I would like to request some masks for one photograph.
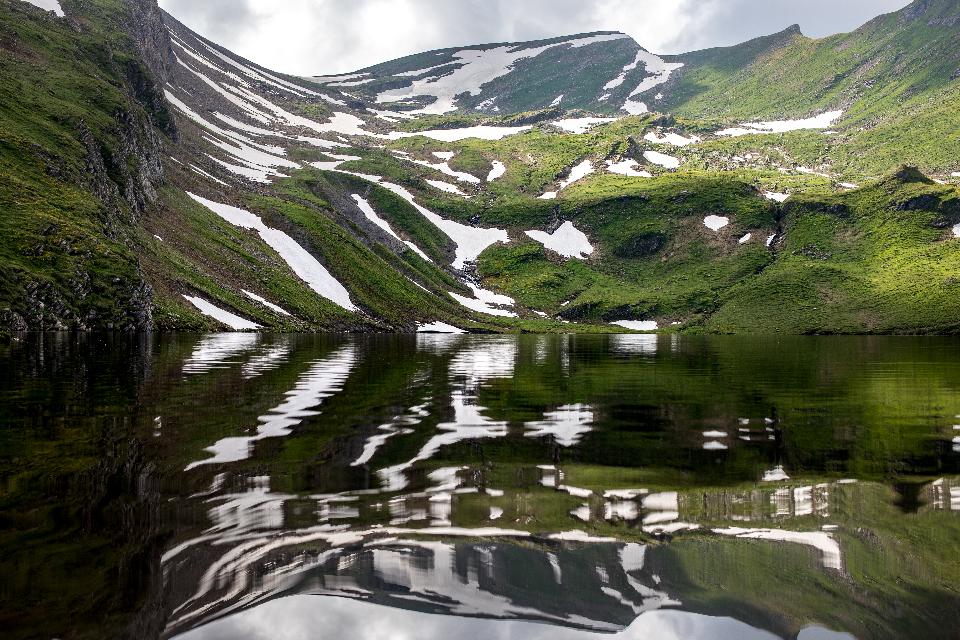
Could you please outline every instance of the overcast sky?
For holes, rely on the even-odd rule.
[[[270,69],[297,75],[316,75],[351,71],[410,54],[438,48],[493,42],[521,41],[600,30],[618,30],[633,36],[642,46],[656,53],[679,53],[707,47],[734,44],[799,23],[805,34],[818,37],[855,28],[875,16],[907,6],[910,0],[160,0],[160,5],[194,30],[235,52]]]

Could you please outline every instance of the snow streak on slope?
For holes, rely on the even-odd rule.
[[[383,230],[389,235],[402,242],[421,257],[428,262],[433,262],[431,258],[412,242],[403,240],[392,228],[388,222],[378,215],[369,202],[360,195],[354,194],[353,198],[367,219]]]
[[[457,245],[455,260],[452,265],[454,269],[464,269],[468,262],[474,262],[487,247],[500,242],[507,243],[509,239],[506,230],[493,228],[477,228],[446,219],[418,204],[413,195],[405,187],[384,181],[381,177],[355,173],[338,169],[342,161],[336,162],[318,162],[311,165],[321,170],[336,171],[361,178],[379,184],[408,202],[429,221],[442,231]]]
[[[390,103],[403,101],[422,96],[435,98],[435,102],[412,113],[437,114],[448,113],[457,109],[456,96],[466,93],[475,96],[481,95],[484,85],[511,72],[517,61],[536,57],[548,50],[563,46],[577,48],[597,43],[628,38],[625,34],[605,34],[572,39],[539,47],[524,48],[510,45],[486,49],[465,49],[453,53],[451,62],[421,71],[427,76],[414,79],[410,86],[384,91],[377,96],[377,103]],[[430,76],[430,71],[444,69],[438,73]],[[410,72],[405,75],[412,75],[419,72]]]
[[[261,328],[261,326],[220,308],[202,298],[184,295],[184,298],[205,315],[214,319],[237,331],[252,330]]]
[[[257,231],[265,243],[276,251],[291,269],[317,293],[348,311],[358,310],[351,300],[348,291],[311,254],[284,232],[266,226],[260,217],[242,209],[210,201],[188,192],[190,197],[233,225]]]

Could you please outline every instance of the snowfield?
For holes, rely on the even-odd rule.
[[[595,249],[590,243],[588,237],[582,232],[576,229],[571,221],[567,221],[551,234],[536,230],[526,231],[527,236],[540,243],[546,248],[566,258],[574,258],[583,259],[594,253]]]

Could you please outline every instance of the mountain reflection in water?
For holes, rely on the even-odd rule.
[[[711,338],[664,336],[284,336],[227,334],[152,338],[34,336],[2,349],[5,483],[0,562],[6,580],[0,610],[17,637],[350,638],[843,638],[948,637],[960,622],[960,376],[960,340],[921,338]]]

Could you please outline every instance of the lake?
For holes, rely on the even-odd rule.
[[[960,339],[902,337],[494,336],[323,336],[238,334],[204,335],[30,335],[0,347],[0,576],[0,624],[9,638],[358,639],[782,639],[957,638],[960,615]]]

